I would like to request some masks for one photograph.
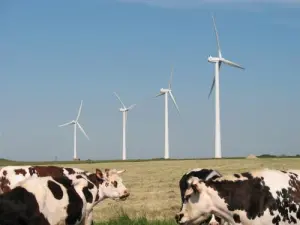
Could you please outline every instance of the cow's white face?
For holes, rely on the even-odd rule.
[[[117,171],[116,169],[105,169],[105,173],[103,174],[103,178],[104,182],[101,185],[101,189],[102,189],[105,196],[109,198],[116,199],[125,200],[130,194],[128,190],[123,183],[123,181],[120,175],[122,173],[126,171],[124,170]]]
[[[177,222],[177,223],[187,225],[197,225],[208,219],[211,214],[212,216],[212,206],[213,206],[211,198],[208,193],[206,186],[202,183],[199,183],[199,178],[195,177],[191,177],[188,181],[188,188],[185,193],[184,198],[183,206],[181,211],[180,212],[176,214],[175,218]]]

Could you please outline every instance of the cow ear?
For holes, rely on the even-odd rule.
[[[127,170],[124,169],[122,170],[117,171],[117,174],[120,174],[125,172]]]
[[[96,176],[100,179],[104,178],[103,177],[103,174],[101,170],[100,169],[96,169]]]
[[[216,170],[213,170],[205,179],[205,181],[208,181],[215,178],[220,177],[222,176],[220,172]]]
[[[194,191],[192,187],[191,187],[187,189],[184,195],[186,196],[190,196],[193,192]]]
[[[199,186],[199,180],[197,179],[193,179],[195,180],[192,180],[190,184],[193,191],[196,192],[201,193],[201,188]]]

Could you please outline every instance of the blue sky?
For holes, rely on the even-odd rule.
[[[170,153],[171,158],[210,157],[214,156],[214,93],[211,99],[207,98],[215,67],[206,61],[209,55],[216,55],[216,44],[211,17],[211,13],[215,14],[223,56],[246,67],[245,72],[224,65],[221,69],[221,108],[222,150],[223,156],[241,156],[253,153],[293,154],[300,153],[300,102],[300,77],[297,71],[299,62],[300,14],[299,1],[267,1],[256,3],[230,1],[170,0],[139,0],[41,1],[0,1],[0,98],[1,106],[0,129],[0,156],[6,158],[20,160],[53,160],[56,155],[60,160],[71,159],[73,155],[73,127],[58,128],[59,124],[75,119],[81,98],[83,105],[80,121],[90,138],[90,142],[78,131],[78,156],[82,159],[121,159],[122,116],[118,109],[120,105],[112,91],[117,91],[126,105],[139,104],[128,114],[127,146],[129,159],[163,157],[164,143],[164,98],[153,98],[162,87],[167,87],[171,65],[174,65],[173,91],[181,112],[180,118],[173,104],[169,101]]]

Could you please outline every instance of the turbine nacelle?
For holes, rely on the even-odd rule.
[[[214,57],[210,56],[208,58],[208,62],[212,63],[216,63],[222,60],[218,57]]]
[[[128,108],[119,108],[119,111],[122,112],[128,111]]]
[[[161,88],[160,91],[161,94],[164,94],[170,91],[170,89]]]

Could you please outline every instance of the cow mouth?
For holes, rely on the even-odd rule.
[[[119,197],[121,198],[118,198],[122,201],[124,201],[128,198],[130,194],[128,193],[125,194]]]
[[[116,201],[124,201],[128,198],[130,194],[128,193],[126,194],[125,194],[119,197],[113,199]]]

